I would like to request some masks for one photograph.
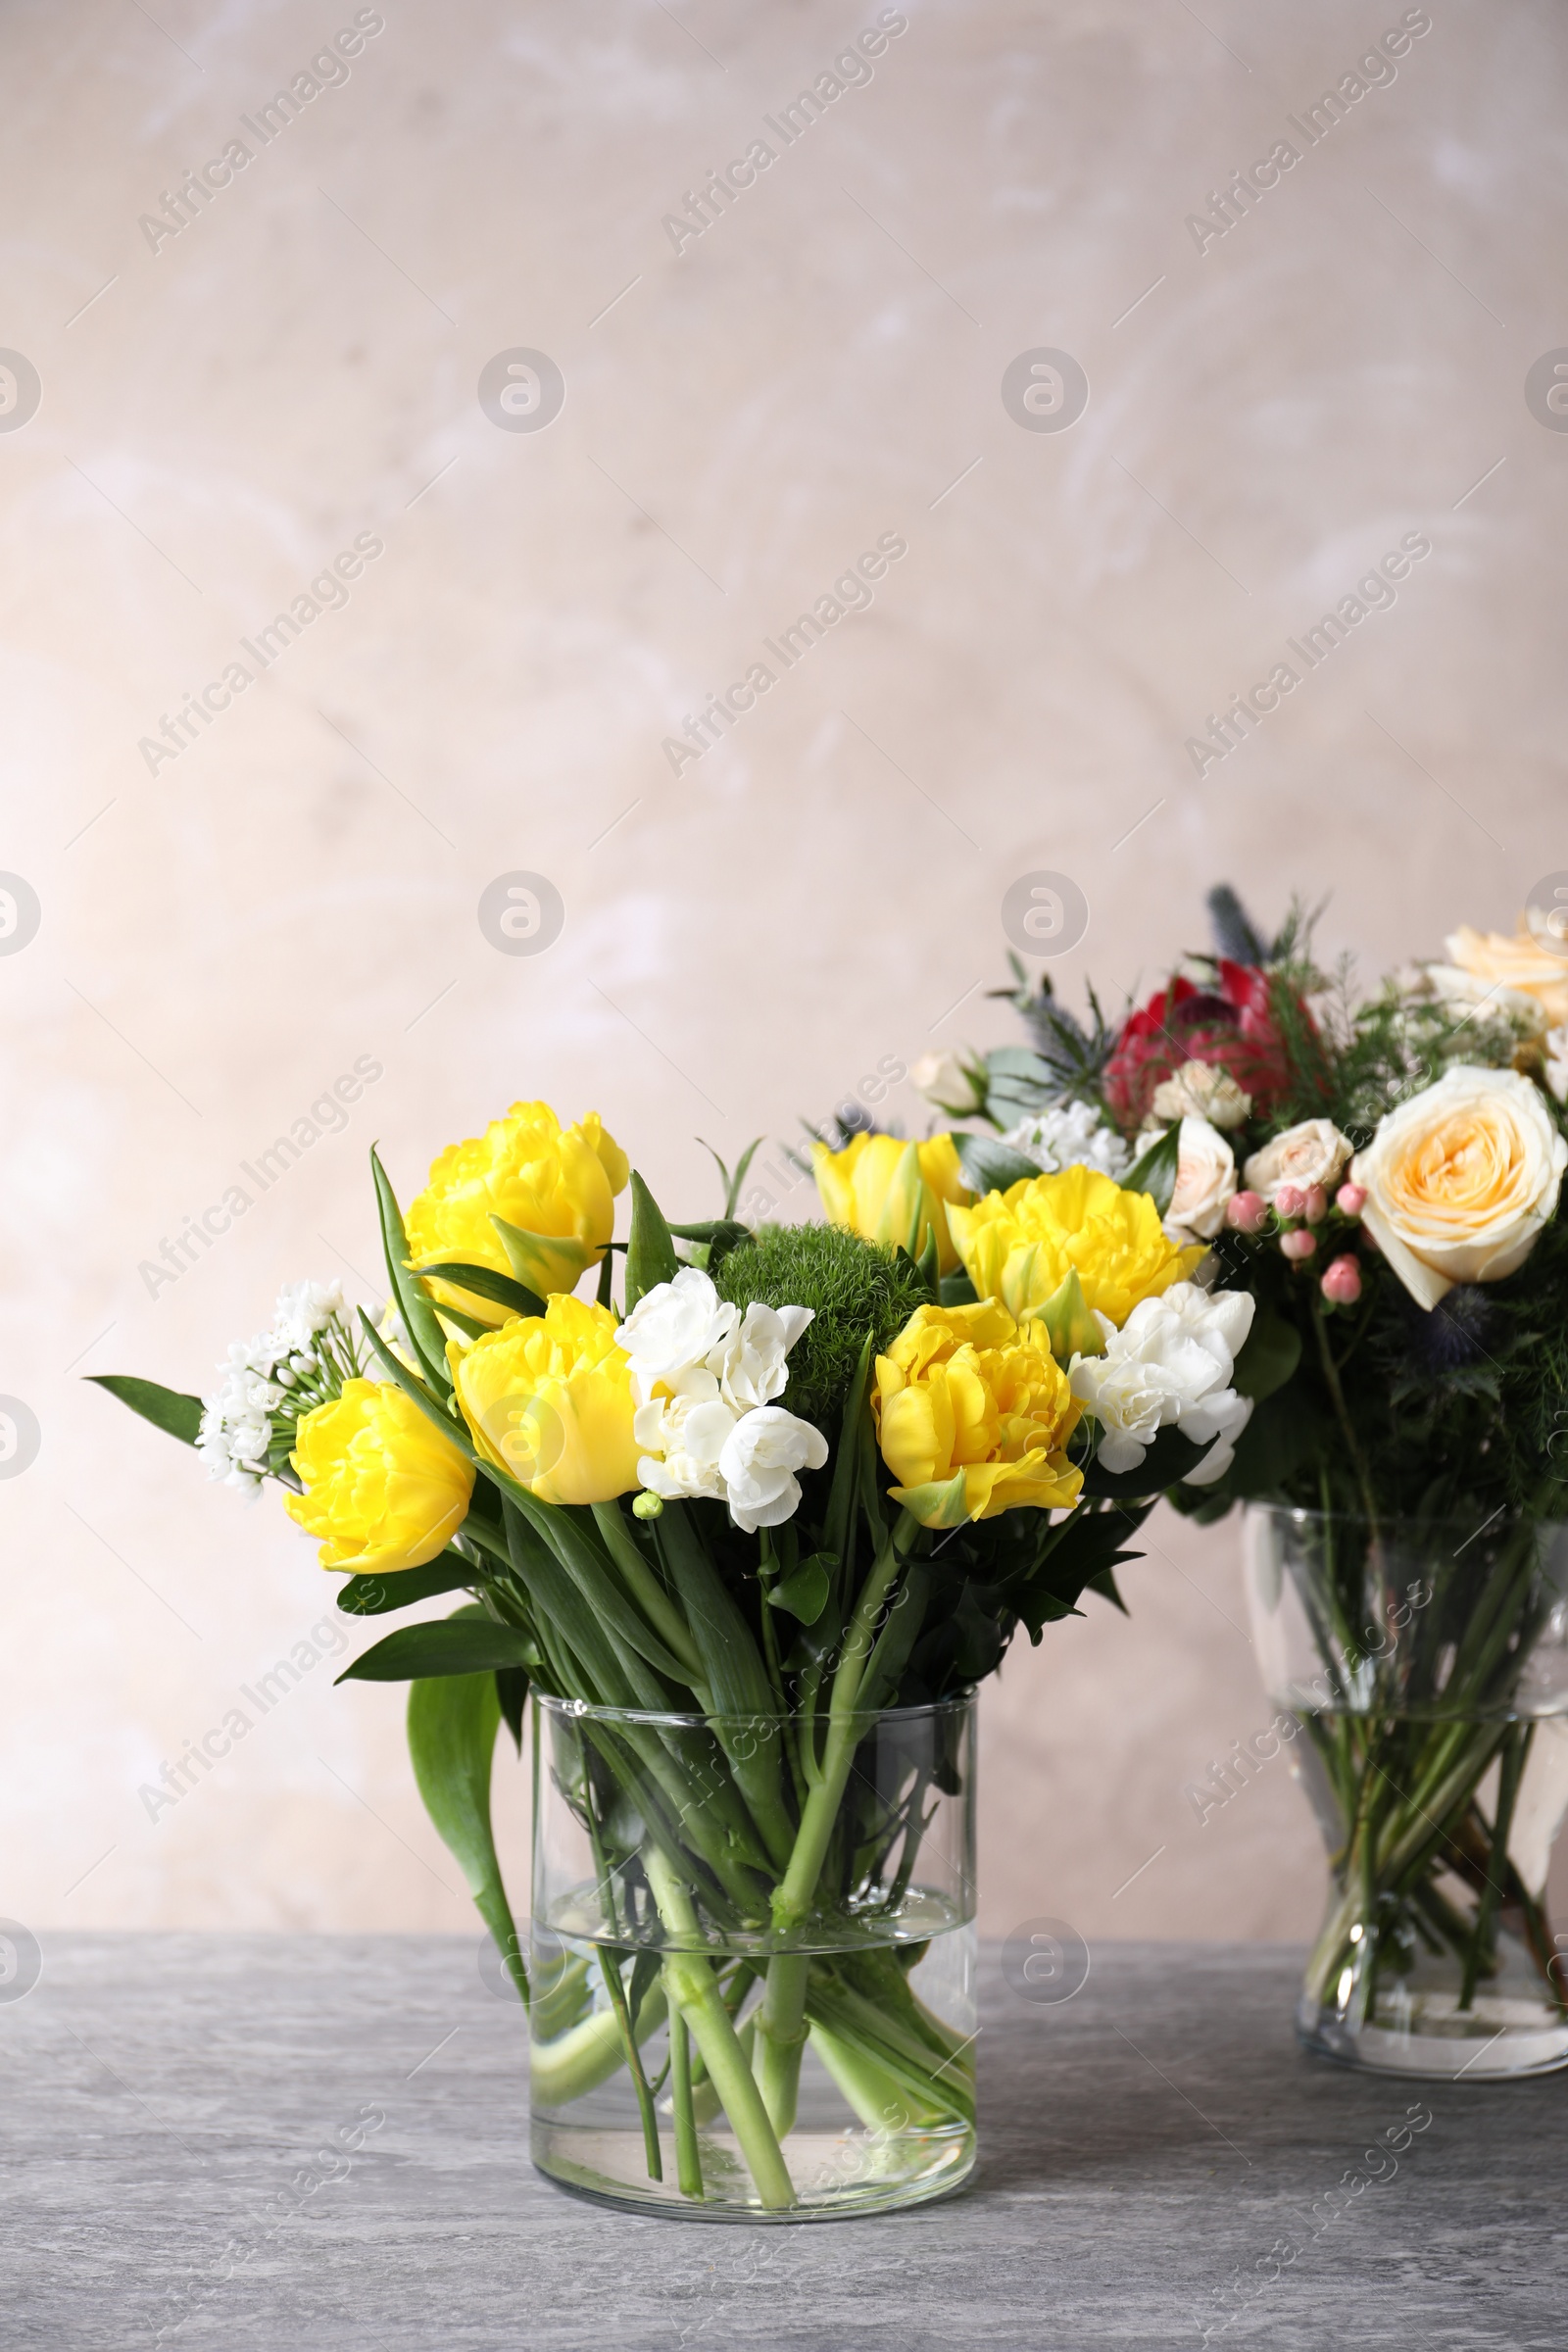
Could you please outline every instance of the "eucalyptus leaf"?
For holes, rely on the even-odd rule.
[[[1232,1383],[1238,1394],[1258,1403],[1276,1393],[1294,1376],[1301,1357],[1302,1342],[1298,1329],[1276,1312],[1265,1308],[1255,1314],[1249,1335],[1235,1361]]]
[[[1168,1211],[1174,1193],[1178,1168],[1180,1126],[1178,1121],[1155,1139],[1119,1180],[1122,1189],[1143,1192],[1151,1196],[1162,1219]]]
[[[195,1446],[204,1408],[199,1397],[176,1392],[136,1376],[109,1375],[89,1375],[85,1377],[105,1389],[137,1414],[183,1443]]]
[[[980,1197],[994,1191],[1004,1192],[1014,1184],[1039,1176],[1042,1172],[1039,1163],[1000,1140],[982,1135],[965,1132],[954,1134],[953,1138],[966,1185]]]
[[[814,1624],[821,1614],[829,1595],[831,1567],[836,1565],[831,1555],[813,1554],[773,1585],[766,1593],[770,1605],[788,1612],[806,1625]]]

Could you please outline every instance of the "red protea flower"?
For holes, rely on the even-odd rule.
[[[1265,1110],[1291,1088],[1290,1061],[1273,1015],[1273,992],[1282,982],[1265,968],[1223,959],[1218,962],[1219,989],[1203,989],[1180,976],[1128,1016],[1105,1068],[1104,1089],[1107,1102],[1123,1127],[1136,1130],[1151,1110],[1155,1090],[1187,1061],[1196,1059],[1228,1072],[1252,1098],[1254,1110]]]

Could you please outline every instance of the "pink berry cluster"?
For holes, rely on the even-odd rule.
[[[1237,1191],[1226,1206],[1226,1222],[1239,1233],[1257,1236],[1271,1227],[1277,1231],[1280,1251],[1289,1261],[1304,1267],[1319,1256],[1319,1228],[1332,1216],[1348,1224],[1358,1223],[1367,1196],[1364,1187],[1348,1182],[1340,1186],[1331,1199],[1324,1185],[1280,1185],[1272,1204],[1253,1190]],[[1346,1250],[1330,1259],[1319,1277],[1321,1293],[1330,1306],[1352,1306],[1361,1297],[1362,1277],[1356,1254]]]

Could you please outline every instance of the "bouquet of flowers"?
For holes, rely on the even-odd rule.
[[[1542,1900],[1550,1843],[1568,1797],[1568,1224],[1558,1207],[1568,1150],[1568,945],[1555,914],[1526,915],[1515,938],[1460,928],[1438,958],[1393,974],[1370,996],[1312,962],[1309,920],[1299,911],[1269,941],[1225,888],[1210,895],[1217,940],[1114,1027],[1092,996],[1083,1021],[1015,965],[1013,1001],[1033,1031],[1033,1046],[936,1060],[915,1072],[933,1100],[994,1131],[942,1146],[1003,1189],[957,1216],[983,1243],[982,1266],[1020,1243],[1036,1172],[1076,1162],[1115,1177],[1140,1154],[1172,1238],[1208,1247],[1201,1275],[1230,1314],[1252,1305],[1240,1405],[1221,1462],[1170,1486],[1170,1500],[1202,1521],[1249,1502],[1259,1642],[1274,1684],[1307,1735],[1295,1747],[1330,1839],[1337,1892],[1308,1973],[1302,2015],[1312,2036],[1346,2056],[1367,2029],[1485,2039],[1496,2029],[1536,2035],[1536,2063],[1568,2059],[1563,1971]],[[1100,1421],[1099,1461],[1173,1468],[1173,1385],[1181,1338],[1166,1298],[1145,1300],[1069,1376]]]
[[[984,1143],[859,1138],[819,1159],[828,1223],[752,1231],[733,1214],[746,1163],[725,1179],[722,1215],[672,1225],[595,1114],[564,1127],[544,1103],[525,1103],[439,1156],[406,1216],[372,1152],[389,1303],[352,1318],[334,1285],[285,1291],[272,1331],[232,1353],[207,1401],[120,1375],[101,1383],[252,1493],[270,1480],[342,1584],[339,1607],[373,1617],[461,1592],[456,1614],[390,1632],[346,1672],[411,1683],[408,1734],[419,1789],[532,2013],[534,2154],[556,2177],[625,2201],[698,2200],[771,2215],[876,2207],[947,2188],[973,2163],[972,1693],[1022,1626],[1035,1642],[1091,1589],[1115,1601],[1114,1570],[1172,1466],[1137,1440],[1097,1368],[1152,1312],[1172,1338],[1171,1435],[1193,1476],[1223,1478],[1246,1407],[1238,1386],[1251,1301],[1192,1282],[1207,1243],[1173,1239],[1160,1220],[1172,1158],[1165,1146],[1115,1175],[1080,1164],[986,1195]],[[520,1947],[491,1835],[488,1790],[500,1724],[519,1742],[525,1696],[535,1698],[535,1854],[531,1968]]]

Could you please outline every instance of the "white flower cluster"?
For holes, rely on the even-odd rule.
[[[1044,1173],[1053,1174],[1078,1164],[1090,1166],[1114,1179],[1119,1179],[1130,1163],[1130,1150],[1115,1128],[1104,1122],[1097,1106],[1083,1102],[1062,1102],[1022,1119],[1003,1136],[1002,1141],[1038,1162]]]
[[[1248,1294],[1204,1291],[1193,1283],[1176,1283],[1161,1296],[1141,1300],[1119,1332],[1102,1314],[1097,1317],[1106,1341],[1106,1353],[1093,1357],[1075,1355],[1068,1370],[1072,1390],[1102,1425],[1099,1459],[1113,1475],[1138,1469],[1160,1427],[1173,1424],[1188,1438],[1209,1449],[1182,1483],[1199,1486],[1212,1483],[1225,1474],[1253,1407],[1231,1387],[1235,1359],[1250,1329],[1255,1303]]]
[[[632,1360],[636,1443],[645,1449],[638,1468],[642,1486],[666,1500],[703,1495],[727,1501],[734,1523],[748,1534],[792,1518],[802,1499],[796,1470],[824,1466],[829,1448],[817,1429],[772,1402],[788,1385],[788,1354],[815,1311],[791,1304],[779,1310],[755,1301],[745,1311],[721,1299],[707,1272],[689,1267],[646,1293],[616,1333],[619,1346]]]
[[[342,1334],[343,1296],[340,1283],[316,1284],[308,1280],[282,1288],[270,1329],[244,1343],[231,1343],[219,1389],[205,1399],[197,1445],[212,1477],[256,1495],[266,1475],[273,1414],[286,1405],[292,1420],[307,1402],[318,1402],[322,1365],[318,1341],[333,1326]]]

